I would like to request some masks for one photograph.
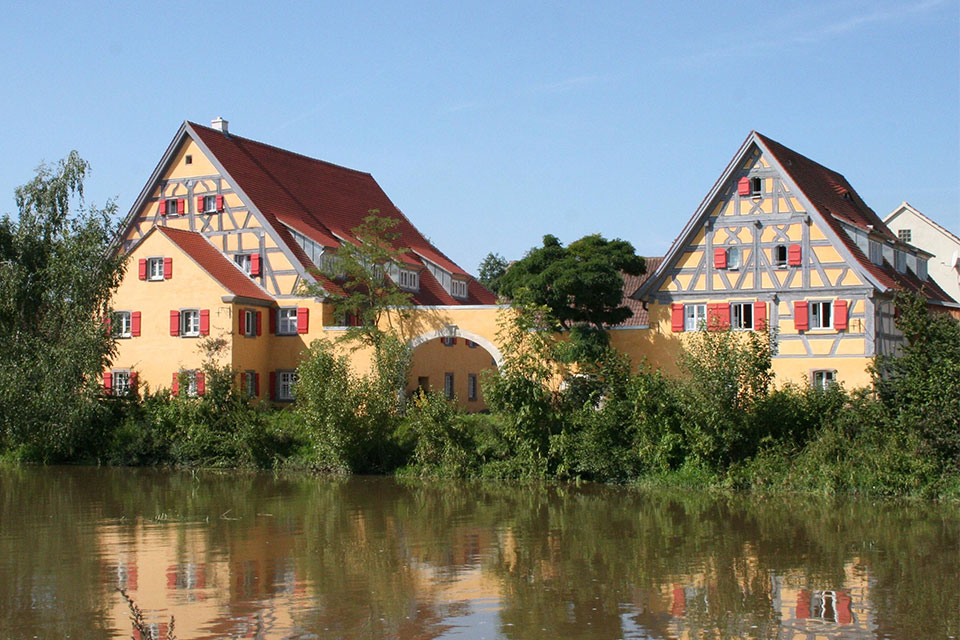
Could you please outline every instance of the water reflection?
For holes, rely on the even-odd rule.
[[[605,487],[530,487],[405,483],[375,477],[334,480],[263,475],[170,473],[151,470],[54,468],[0,470],[0,638],[130,638],[127,608],[115,589],[126,589],[161,633],[173,614],[178,638],[554,638],[818,638],[941,637],[960,634],[960,523],[957,507],[841,500],[729,498],[667,493],[646,494]]]

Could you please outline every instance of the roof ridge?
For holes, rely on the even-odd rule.
[[[190,121],[186,121],[193,127],[199,127],[215,133],[224,134],[227,138],[236,139],[276,150],[283,153],[300,157],[310,161],[351,172],[360,175],[373,177],[371,173],[351,168],[301,153],[282,148],[265,142],[229,133],[225,133],[216,129]]]

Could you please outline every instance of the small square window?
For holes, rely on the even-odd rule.
[[[147,259],[148,273],[148,280],[153,281],[164,280],[164,272],[163,257],[152,257]]]
[[[192,164],[192,155],[188,154],[185,157],[185,164],[189,165]]]
[[[754,328],[753,317],[753,302],[746,302],[744,303],[733,303],[730,305],[731,315],[731,328],[734,330],[751,330]]]
[[[129,394],[131,390],[130,377],[130,371],[118,371],[114,370],[112,373],[112,389],[113,395],[120,396],[124,396]]]
[[[812,302],[809,304],[810,312],[810,329],[828,329],[832,328],[832,303],[828,301],[826,302]]]
[[[296,371],[279,371],[277,375],[277,388],[276,392],[278,401],[292,401],[294,398],[294,387],[297,380],[297,375]]]
[[[786,268],[788,265],[788,250],[786,245],[776,245],[773,251],[773,260],[776,268]]]
[[[297,307],[290,308],[282,308],[277,311],[278,315],[277,330],[277,335],[295,335],[298,333],[297,328]]]
[[[200,312],[196,309],[187,309],[180,312],[180,335],[187,337],[195,337],[200,335]]]
[[[684,304],[684,331],[697,331],[705,328],[707,323],[706,304]]]
[[[825,391],[836,383],[836,370],[816,370],[812,372],[812,384],[814,388]]]
[[[741,253],[739,248],[735,247],[730,247],[727,251],[727,269],[734,270],[738,270],[741,265]]]
[[[119,311],[114,313],[114,317],[113,317],[115,336],[121,338],[130,338],[132,335],[132,329],[131,312],[127,311]]]
[[[912,242],[912,229],[902,229],[898,231],[898,235],[899,239],[903,242],[908,243]]]
[[[445,395],[447,399],[454,399],[454,375],[451,371],[444,374],[444,379],[445,383],[444,386]]]
[[[762,197],[763,183],[762,178],[754,177],[750,179],[751,197]]]

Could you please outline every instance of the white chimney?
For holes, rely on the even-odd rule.
[[[211,127],[216,130],[228,133],[228,121],[222,118],[223,117],[219,117],[211,121]]]

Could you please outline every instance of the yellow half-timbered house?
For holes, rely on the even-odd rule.
[[[433,387],[472,411],[484,408],[478,381],[481,371],[495,366],[501,355],[489,338],[495,333],[497,307],[495,296],[429,242],[389,199],[370,174],[325,162],[231,134],[225,121],[218,119],[210,127],[184,122],[124,221],[115,249],[127,255],[127,272],[113,300],[118,348],[111,369],[104,374],[104,386],[117,395],[137,386],[169,387],[176,393],[205,393],[203,338],[218,338],[223,344],[213,358],[239,372],[240,383],[252,396],[277,401],[289,401],[302,351],[316,338],[337,338],[349,327],[349,319],[335,318],[328,295],[340,292],[337,285],[317,271],[345,243],[358,243],[352,232],[371,211],[396,220],[397,245],[407,249],[400,264],[389,267],[387,275],[412,296],[410,314],[388,318],[416,351],[408,388]],[[369,369],[370,353],[349,350],[356,371]],[[301,284],[316,281],[325,293],[320,297],[305,296]]]
[[[649,330],[618,334],[613,342],[636,358],[645,356],[654,366],[673,368],[679,346],[687,333],[703,329],[775,330],[776,350],[773,367],[779,381],[808,381],[819,386],[841,381],[849,387],[869,384],[868,364],[874,355],[893,351],[901,340],[894,326],[895,309],[892,299],[897,290],[919,291],[931,304],[944,309],[957,308],[956,303],[926,274],[929,254],[900,240],[864,202],[843,176],[756,132],[752,131],[657,267],[632,296],[646,305]]]

